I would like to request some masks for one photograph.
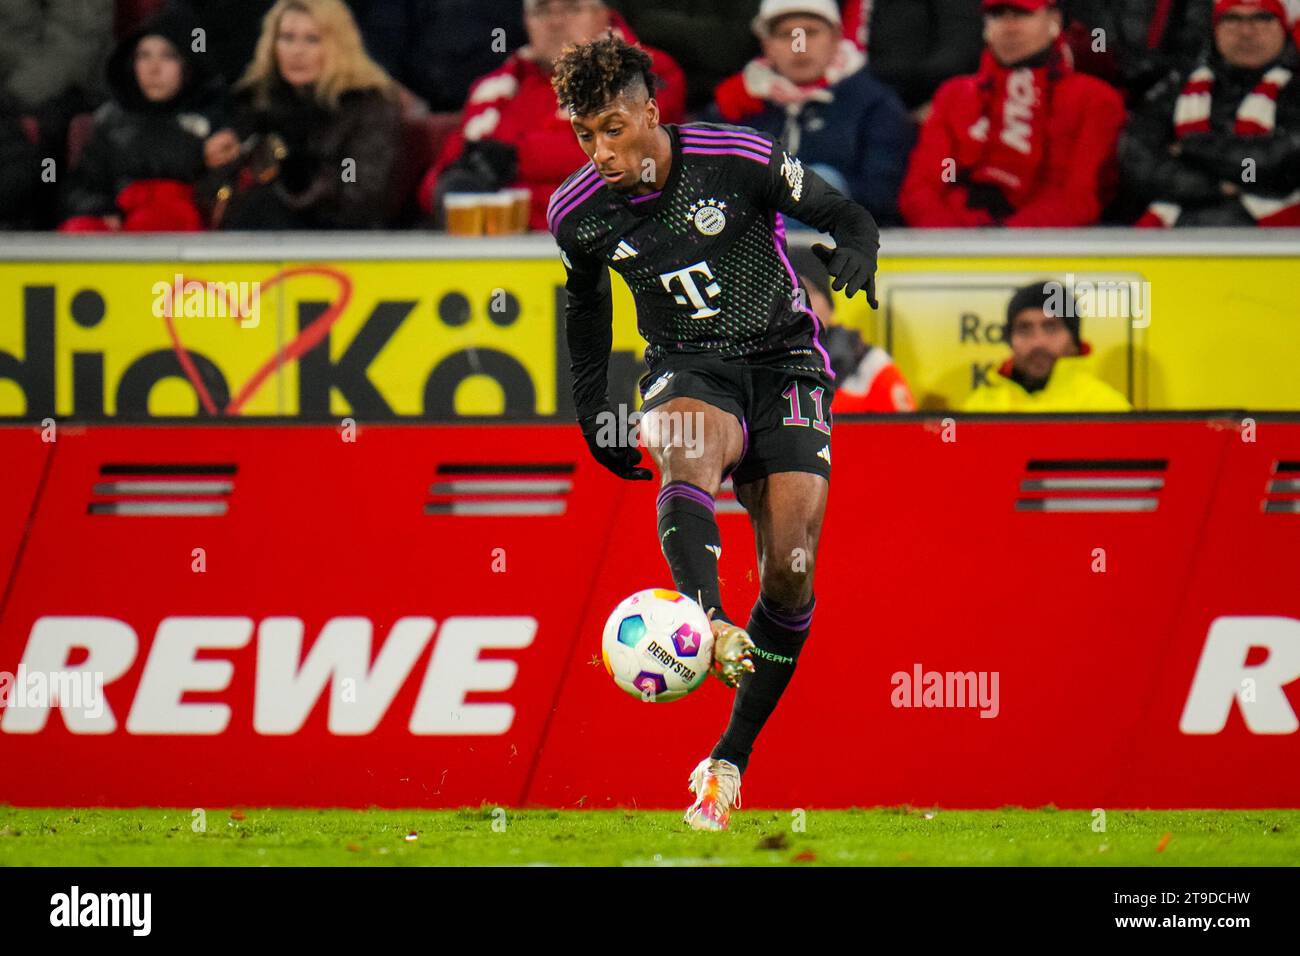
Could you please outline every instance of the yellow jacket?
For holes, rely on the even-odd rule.
[[[1121,393],[1095,376],[1089,368],[1091,348],[1085,342],[1081,355],[1060,358],[1055,363],[1047,384],[1043,389],[1031,393],[1010,377],[1012,365],[1010,360],[1006,361],[987,386],[978,387],[964,403],[962,410],[969,412],[1079,412],[1132,411],[1132,406]]]

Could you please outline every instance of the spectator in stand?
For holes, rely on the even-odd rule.
[[[979,0],[843,0],[844,33],[866,53],[871,72],[899,95],[918,124],[924,123],[929,114],[934,93],[944,81],[978,70],[982,48],[982,22]]]
[[[232,126],[211,136],[205,146],[205,162],[214,169],[204,186],[214,223],[228,229],[296,229],[375,228],[383,225],[390,205],[389,185],[398,138],[399,113],[394,82],[365,52],[356,25],[342,0],[279,0],[266,15],[253,61],[237,85]]]
[[[1126,186],[1149,205],[1138,226],[1300,226],[1300,54],[1288,33],[1287,10],[1279,0],[1219,0],[1214,6],[1213,46],[1202,65],[1155,88],[1135,113],[1121,141],[1120,155]]]
[[[1062,11],[1067,26],[1066,35],[1077,70],[1096,76],[1121,90],[1129,103],[1138,101],[1155,84],[1165,79],[1173,72],[1185,72],[1197,63],[1204,51],[1210,27],[1212,0],[1062,0]]]
[[[23,115],[36,118],[39,128],[39,148],[44,156],[56,157],[61,170],[66,150],[68,122],[77,114],[95,109],[107,95],[103,77],[105,61],[113,45],[113,0],[0,0],[0,94],[11,100]]]
[[[836,379],[836,388],[831,407],[832,414],[875,412],[911,412],[916,408],[910,388],[890,356],[884,349],[865,342],[859,330],[835,323],[830,286],[824,265],[808,254],[818,268],[811,268],[802,255],[791,255],[798,263],[799,279],[808,296],[808,306],[824,323],[822,342],[829,356]]]
[[[883,225],[898,222],[897,199],[913,140],[912,124],[899,98],[864,68],[864,57],[853,42],[844,37],[835,0],[765,0],[753,25],[765,53],[718,87],[708,119],[756,128],[783,142],[785,148],[863,206]]]
[[[499,68],[511,52],[526,42],[520,0],[348,0],[371,56],[395,78],[436,112],[458,112],[464,105],[473,81]]]
[[[204,141],[215,129],[223,103],[221,81],[208,72],[205,58],[191,50],[193,19],[178,10],[166,10],[120,42],[109,60],[107,71],[112,98],[96,112],[93,132],[64,196],[64,231],[194,231],[202,228],[201,217],[193,201],[193,187],[204,172]]]
[[[1013,353],[986,385],[978,386],[963,405],[964,412],[1080,412],[1131,411],[1131,405],[1122,394],[1096,376],[1090,367],[1092,346],[1081,338],[1081,323],[1075,303],[1060,283],[1041,281],[1016,290],[1008,305],[1004,337]]]
[[[40,178],[41,156],[34,142],[29,139],[17,110],[7,98],[0,94],[0,229],[26,229],[32,227],[38,192],[42,185]]]
[[[599,0],[524,0],[524,11],[529,43],[515,52],[500,69],[481,78],[473,86],[459,131],[450,137],[420,187],[420,208],[437,219],[442,213],[442,197],[449,192],[488,192],[511,186],[528,188],[532,194],[529,229],[547,230],[546,209],[553,191],[587,159],[573,134],[568,114],[559,107],[550,80],[553,62],[567,44],[587,42],[611,30],[630,43],[637,43],[623,19]],[[663,122],[678,122],[683,118],[685,83],[680,69],[672,59],[660,51],[644,47],[653,60],[655,73],[662,86],[657,95]]]
[[[620,12],[649,50],[651,45],[668,52],[685,73],[686,92],[685,107],[692,117],[708,107],[718,84],[744,67],[760,51],[750,27],[761,0],[611,0],[610,5]]]
[[[993,225],[1013,227],[1065,227],[1095,224],[1107,199],[1113,174],[1115,145],[1126,114],[1119,93],[1098,79],[1074,72],[1061,36],[1061,18],[1052,0],[984,0],[986,48],[978,74],[949,80],[936,93],[932,113],[924,126],[900,196],[900,208],[908,225],[927,227],[963,227]]]

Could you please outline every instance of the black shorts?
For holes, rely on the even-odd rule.
[[[731,475],[734,487],[784,471],[812,472],[830,480],[831,408],[835,387],[828,375],[727,361],[710,355],[675,355],[667,357],[657,369],[642,376],[639,382],[643,413],[673,398],[691,397],[732,413],[740,422],[745,440],[740,460],[724,470],[723,479]]]

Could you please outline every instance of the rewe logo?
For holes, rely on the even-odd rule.
[[[1224,730],[1235,700],[1248,730],[1254,734],[1291,734],[1300,730],[1300,722],[1283,688],[1300,678],[1300,620],[1278,616],[1222,616],[1212,622],[1178,727],[1185,734],[1217,734]],[[1248,666],[1246,662],[1253,647],[1265,648],[1268,657],[1261,663]]]
[[[254,732],[265,735],[292,735],[300,730],[328,687],[328,730],[335,735],[364,735],[374,732],[434,636],[435,620],[429,617],[403,617],[392,626],[377,655],[372,652],[373,623],[365,617],[338,617],[327,621],[304,658],[304,623],[295,617],[268,617],[257,626],[247,617],[167,617],[159,623],[126,719],[125,732],[135,735],[214,735],[224,733],[232,718],[232,707],[217,701],[186,702],[186,694],[220,692],[229,689],[236,664],[200,653],[243,649],[257,634],[255,688],[251,719]],[[470,693],[507,691],[513,686],[519,665],[510,660],[479,658],[483,649],[520,649],[531,645],[539,624],[534,617],[459,616],[446,619],[439,628],[407,726],[414,735],[500,735],[510,730],[515,710],[508,702],[465,702]],[[136,663],[140,640],[129,624],[110,617],[46,617],[35,621],[20,666],[31,672],[96,672],[109,688]],[[0,715],[0,733],[35,734],[44,730],[51,712],[57,709],[71,734],[110,734],[118,729],[118,717],[106,699],[96,712],[65,706],[58,700],[45,705],[6,709]],[[67,665],[74,648],[85,651],[85,659],[75,667]]]
[[[668,292],[674,292],[673,281],[679,282],[685,295],[673,293],[675,301],[682,306],[692,305],[696,310],[689,316],[694,319],[705,319],[719,314],[720,310],[710,306],[709,301],[721,294],[720,285],[715,281],[710,267],[707,262],[700,262],[676,271],[659,275],[663,286]],[[700,274],[708,283],[702,293],[695,281],[694,274]]]

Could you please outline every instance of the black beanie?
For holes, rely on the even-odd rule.
[[[1072,291],[1054,280],[1043,280],[1016,290],[1007,306],[1004,340],[1010,343],[1014,318],[1021,312],[1027,309],[1039,310],[1050,316],[1059,317],[1077,344],[1082,349],[1081,324],[1077,304]]]

